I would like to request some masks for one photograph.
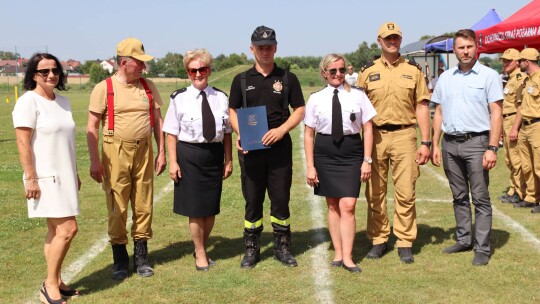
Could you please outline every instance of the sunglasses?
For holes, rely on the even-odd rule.
[[[346,70],[346,69],[344,66],[343,68],[326,70],[329,74],[333,76],[337,74],[338,70],[341,74],[345,74]]]
[[[56,76],[60,74],[61,70],[60,68],[54,68],[52,69],[44,69],[36,70],[36,73],[38,73],[44,77],[48,76],[51,71],[55,76]]]
[[[209,67],[202,67],[198,69],[190,68],[187,70],[188,74],[192,77],[194,77],[197,75],[197,71],[201,76],[206,76],[210,70]]]

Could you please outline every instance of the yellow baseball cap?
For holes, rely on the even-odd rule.
[[[387,22],[380,26],[378,33],[378,37],[385,38],[390,35],[395,34],[402,36],[402,33],[400,28],[396,23],[392,22]]]
[[[146,62],[151,60],[155,57],[145,53],[144,47],[141,41],[135,38],[130,37],[121,41],[117,46],[117,56],[122,57],[132,57],[139,60]]]
[[[532,48],[524,48],[520,53],[520,59],[522,59],[534,61],[538,61],[539,59],[539,53],[536,49]]]
[[[520,59],[520,55],[519,51],[513,48],[508,48],[510,49],[505,50],[503,54],[500,58],[500,59],[513,60],[518,60]]]

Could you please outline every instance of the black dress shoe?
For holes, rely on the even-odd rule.
[[[361,269],[356,265],[355,265],[351,267],[347,266],[344,264],[343,263],[343,268],[344,268],[348,271],[352,273],[360,273],[361,271]]]
[[[369,259],[378,259],[382,257],[388,250],[388,246],[387,243],[381,243],[383,244],[378,244],[373,246],[366,256]]]
[[[209,271],[209,266],[204,266],[200,267],[196,265],[196,270],[199,271]]]
[[[490,257],[490,256],[484,253],[480,252],[475,252],[475,254],[472,263],[475,266],[483,266],[488,264]]]
[[[211,266],[216,266],[216,262],[207,256],[207,261],[210,267]],[[193,252],[193,256],[196,260],[196,254],[197,253]]]
[[[414,258],[413,256],[411,247],[398,247],[398,254],[400,258],[401,261],[407,264],[415,263],[414,262]]]
[[[534,203],[528,202],[523,200],[519,202],[514,204],[513,205],[514,208],[532,208],[536,206],[536,204]]]
[[[453,245],[446,248],[441,251],[444,253],[451,254],[468,251],[472,250],[472,246],[466,246],[459,243],[457,243]]]
[[[331,264],[332,267],[342,267],[343,265],[343,260],[339,260],[337,261],[332,261]]]

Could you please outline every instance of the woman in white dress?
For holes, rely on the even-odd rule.
[[[64,81],[66,77],[59,61],[55,56],[45,53],[36,53],[29,60],[24,81],[24,89],[29,90],[18,99],[12,114],[21,164],[24,172],[24,184],[29,218],[39,217],[47,219],[48,231],[45,238],[44,253],[47,266],[47,276],[40,290],[40,300],[44,303],[65,303],[64,299],[78,295],[78,291],[65,285],[60,276],[62,263],[78,228],[75,216],[79,214],[78,190],[81,184],[76,169],[75,146],[75,123],[73,119],[69,102],[65,97],[55,94],[53,89],[65,90]]]

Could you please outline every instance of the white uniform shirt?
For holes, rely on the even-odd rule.
[[[342,110],[343,134],[348,135],[357,134],[361,130],[362,124],[372,119],[377,114],[372,104],[364,92],[360,89],[352,88],[348,93],[341,84],[337,89]],[[330,135],[332,127],[332,102],[334,87],[329,85],[325,88],[312,94],[309,99],[306,108],[304,124],[314,129],[318,133]]]
[[[188,86],[184,91],[180,92],[170,99],[170,104],[164,120],[163,131],[169,134],[177,135],[178,140],[190,143],[203,143],[207,142],[204,138],[202,133],[202,114],[201,109],[202,97],[199,90],[192,86]],[[204,90],[207,96],[210,107],[215,118],[216,131],[216,135],[212,142],[222,142],[225,133],[231,133],[232,129],[229,121],[228,102],[228,97],[222,92],[216,90],[208,85]]]

